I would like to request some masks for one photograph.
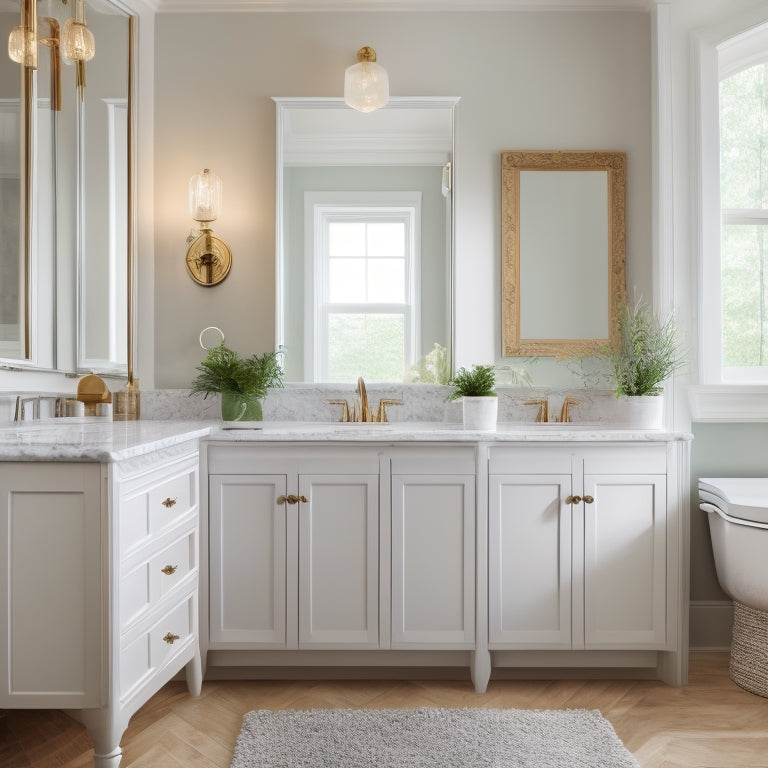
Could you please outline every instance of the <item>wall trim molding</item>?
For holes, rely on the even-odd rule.
[[[690,601],[690,649],[700,651],[719,651],[730,650],[733,619],[733,604],[732,601]]]

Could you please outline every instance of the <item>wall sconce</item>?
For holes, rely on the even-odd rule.
[[[38,63],[38,43],[47,46],[51,51],[51,108],[56,111],[61,111],[61,86],[60,53],[77,64],[76,83],[79,96],[83,99],[85,83],[85,62],[93,58],[95,51],[95,38],[85,23],[84,0],[76,0],[75,17],[68,19],[60,31],[58,19],[43,16],[38,25],[37,0],[22,0],[21,9],[21,25],[16,27],[11,31],[8,42],[8,53],[11,60],[22,65],[26,70],[36,70]]]
[[[389,99],[389,85],[387,72],[382,66],[376,63],[376,52],[372,47],[366,46],[358,50],[357,55],[358,63],[347,68],[345,72],[344,101],[347,105],[361,112],[367,113],[385,106]]]
[[[230,249],[223,241],[213,235],[210,225],[220,214],[222,195],[222,183],[220,177],[208,169],[205,169],[191,178],[189,188],[189,205],[191,216],[200,224],[200,234],[193,238],[186,255],[187,270],[194,281],[202,286],[213,286],[224,280],[231,268],[232,258]]]

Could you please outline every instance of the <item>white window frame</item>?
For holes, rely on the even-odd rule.
[[[756,54],[768,38],[768,12],[761,8],[759,13],[731,19],[720,27],[693,35],[694,77],[697,81],[693,113],[698,129],[698,140],[694,146],[698,187],[692,237],[699,255],[698,332],[699,384],[689,386],[689,405],[693,421],[732,422],[768,421],[768,383],[757,384],[743,376],[743,383],[724,383],[721,366],[721,263],[720,254],[722,214],[720,192],[719,88],[721,79],[758,61]]]
[[[305,281],[305,340],[313,339],[313,343],[305,343],[304,369],[311,372],[313,381],[328,381],[327,321],[329,314],[340,309],[373,314],[402,310],[405,321],[404,369],[413,364],[420,354],[420,295],[421,192],[412,191],[396,192],[321,192],[307,191],[305,195],[305,274],[315,279]],[[356,218],[367,221],[378,218],[403,220],[407,225],[408,251],[406,258],[406,290],[404,304],[331,304],[325,294],[327,283],[327,242],[325,238],[328,223],[334,220],[352,221]]]

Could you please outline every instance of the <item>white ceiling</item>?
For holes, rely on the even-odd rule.
[[[281,11],[289,12],[328,11],[478,11],[531,10],[648,10],[657,0],[149,0],[150,4],[159,12]]]

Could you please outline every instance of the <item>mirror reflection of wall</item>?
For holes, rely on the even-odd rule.
[[[346,108],[341,100],[276,99],[278,106],[278,344],[285,347],[286,380],[353,382],[361,375],[372,381],[402,381],[410,366],[436,344],[451,347],[451,197],[444,168],[452,161],[454,100],[390,100],[390,107],[365,115]]]
[[[64,370],[86,369],[121,374],[126,367],[128,173],[127,160],[127,133],[129,14],[107,0],[86,0],[84,17],[96,40],[96,56],[84,65],[86,75],[81,102],[76,85],[75,64],[60,55],[61,110],[53,108],[53,48],[38,41],[38,69],[32,72],[32,118],[29,125],[33,174],[31,178],[31,245],[29,257],[29,354],[26,349],[26,275],[23,240],[24,128],[22,117],[22,68],[6,55],[0,56],[0,358],[38,368]],[[60,30],[73,14],[75,3],[58,0],[38,0],[38,34],[53,28],[47,18],[56,19]],[[7,37],[20,20],[19,11],[0,13],[0,24]]]

